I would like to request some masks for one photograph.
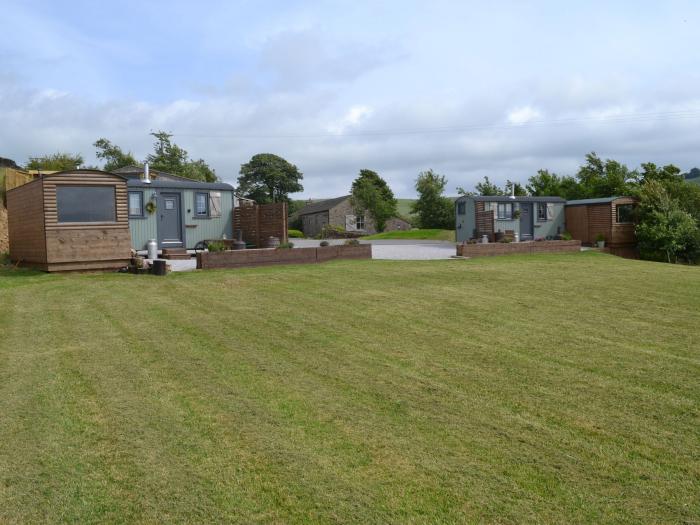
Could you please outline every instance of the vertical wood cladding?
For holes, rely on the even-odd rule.
[[[43,186],[41,180],[36,180],[15,188],[7,192],[8,229],[10,248],[10,256],[13,261],[35,264],[45,264],[47,258],[43,209]]]

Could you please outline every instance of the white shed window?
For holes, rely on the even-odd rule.
[[[365,228],[365,219],[364,215],[357,215],[356,218],[356,230],[364,230]]]

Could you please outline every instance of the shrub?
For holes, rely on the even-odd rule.
[[[349,246],[357,246],[360,244],[358,240],[356,239],[347,239],[346,241],[345,239],[344,245]]]
[[[330,245],[328,241],[324,240],[320,242],[320,246],[322,247],[326,247]]]
[[[297,229],[289,229],[288,232],[288,237],[291,238],[304,238],[304,233],[301,231]]]
[[[209,252],[221,252],[226,250],[226,246],[224,242],[220,241],[212,241],[214,242],[209,242],[207,245]]]
[[[566,231],[562,232],[560,236],[562,241],[563,240],[567,241],[572,240],[572,236],[569,232]]]
[[[10,260],[9,252],[3,252],[5,253],[0,253],[0,266],[5,265],[9,265],[11,261]]]
[[[292,242],[285,242],[287,243],[282,243],[276,248],[279,249],[291,249],[294,247],[294,243]]]
[[[598,233],[595,238],[596,242],[601,242],[605,241],[605,237],[604,234],[600,233]]]

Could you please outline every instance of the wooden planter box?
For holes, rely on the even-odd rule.
[[[579,252],[581,247],[581,242],[577,240],[571,240],[569,241],[533,241],[514,243],[509,243],[463,244],[457,245],[457,255],[465,257],[475,257],[520,254],[555,253],[572,252]]]
[[[308,264],[322,262],[337,259],[372,259],[371,244],[362,244],[358,246],[337,246],[283,249],[260,249],[214,252],[202,252],[197,254],[197,269],[205,269],[249,267],[282,264]]]

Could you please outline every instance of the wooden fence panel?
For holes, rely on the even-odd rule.
[[[494,216],[493,211],[476,211],[476,222],[477,238],[481,238],[482,235],[487,235],[490,240],[493,241],[494,231]]]
[[[243,232],[243,240],[248,243],[252,243],[257,247],[266,247],[268,237],[278,237],[282,243],[288,242],[287,232],[288,228],[287,202],[269,204],[240,206],[233,209],[233,230],[235,239],[239,231]]]

